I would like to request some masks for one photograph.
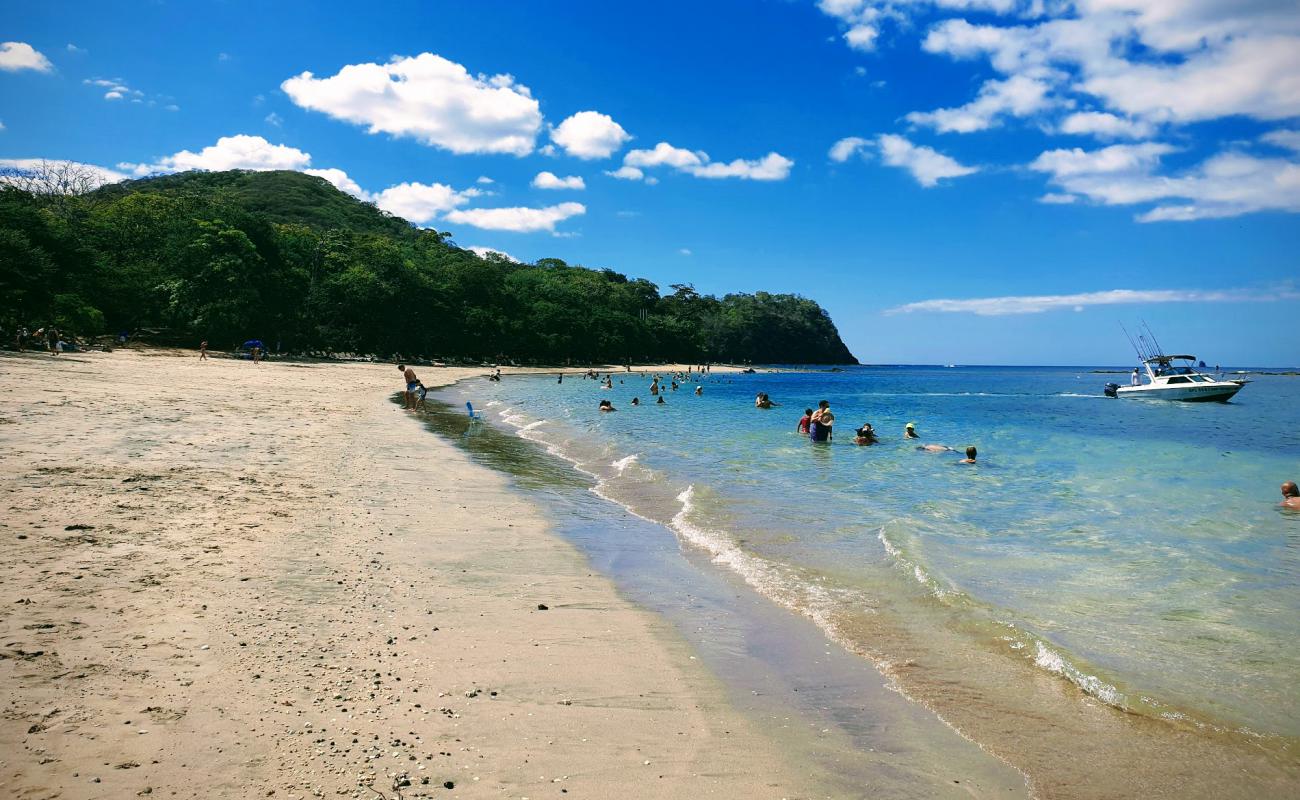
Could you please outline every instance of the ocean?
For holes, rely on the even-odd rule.
[[[1300,722],[1300,515],[1279,510],[1281,481],[1300,479],[1300,377],[1257,375],[1231,403],[1188,404],[1103,397],[1103,384],[1126,376],[1088,367],[896,367],[691,376],[659,406],[649,392],[650,374],[614,372],[612,390],[574,373],[461,382],[438,395],[455,409],[472,400],[491,426],[526,440],[582,477],[583,490],[672,533],[683,550],[699,554],[775,604],[815,622],[829,639],[872,663],[902,693],[1045,785],[1069,785],[1103,764],[1117,765],[1145,749],[1172,775],[1204,774],[1207,792],[1247,765],[1275,787],[1294,785]],[[836,414],[836,438],[828,445],[811,443],[794,430],[803,411],[826,399]],[[959,464],[962,452],[920,452],[919,443],[979,448],[976,465]],[[853,445],[853,428],[871,422],[881,441],[870,448]],[[768,393],[778,408],[753,408],[759,391]],[[601,399],[611,400],[617,413],[597,413]],[[921,438],[903,439],[909,421]]]

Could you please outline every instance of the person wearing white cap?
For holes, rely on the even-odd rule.
[[[905,425],[905,431],[904,435],[905,439],[915,439],[920,438],[915,429],[915,423],[910,422]]]

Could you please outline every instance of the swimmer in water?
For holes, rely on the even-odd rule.
[[[834,415],[827,400],[821,400],[818,404],[818,409],[811,415],[809,429],[810,440],[814,442],[831,442],[833,434]]]
[[[598,408],[599,411],[603,413],[616,411],[617,409],[613,407],[611,401],[605,399],[600,401]]]
[[[920,438],[915,429],[915,423],[910,422],[905,425],[905,431],[904,435],[905,439],[916,439]]]
[[[695,388],[694,392],[695,396],[702,396],[703,392],[703,386],[701,385]]]
[[[804,416],[799,421],[797,425],[797,433],[805,436],[809,434],[809,430],[811,419],[813,413],[812,409],[805,409]]]
[[[874,432],[873,428],[870,423],[863,423],[865,424],[855,431],[855,435],[854,444],[861,446],[869,446],[878,443],[879,439]]]
[[[931,452],[956,452],[955,449],[946,445],[929,444],[915,447],[918,451]]]
[[[665,400],[663,395],[659,395],[656,404],[663,405],[661,404],[666,404]]]
[[[967,464],[971,465],[976,464],[977,451],[975,446],[968,446],[965,451],[966,458],[956,463],[959,464]]]
[[[1288,481],[1282,484],[1281,489],[1284,498],[1280,505],[1284,508],[1298,510],[1300,510],[1300,489],[1294,481]]]
[[[631,405],[634,406],[639,406],[640,404],[639,397],[634,397],[631,401]]]

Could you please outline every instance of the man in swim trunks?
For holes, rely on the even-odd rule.
[[[1284,498],[1280,505],[1284,508],[1291,509],[1300,510],[1300,489],[1294,481],[1288,481],[1281,485],[1281,490]]]
[[[404,408],[410,410],[415,410],[418,400],[417,396],[423,386],[413,369],[403,364],[399,364],[398,368],[403,374],[406,383],[405,392]]]

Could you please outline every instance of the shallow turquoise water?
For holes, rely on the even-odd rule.
[[[1011,656],[1025,657],[1112,705],[1157,715],[1186,716],[1226,727],[1293,736],[1300,733],[1295,677],[1300,670],[1300,517],[1278,510],[1280,482],[1300,478],[1300,378],[1260,376],[1229,404],[1183,404],[1103,398],[1101,384],[1116,378],[1079,368],[896,368],[708,377],[702,398],[692,395],[693,383],[667,395],[667,405],[630,406],[633,395],[648,400],[649,376],[614,373],[612,391],[574,375],[464,383],[448,391],[449,400],[472,399],[493,424],[511,426],[597,477],[597,492],[675,531],[686,547],[703,547],[769,597],[820,619],[881,608],[901,593],[925,593],[955,618],[996,631]],[[793,431],[802,410],[826,398],[837,413],[838,441],[815,446]],[[979,465],[960,466],[958,453],[919,453],[901,434],[906,421],[916,422],[924,443],[979,446]],[[853,446],[851,430],[869,420],[883,440],[869,448]],[[765,411],[752,408],[756,391],[767,391],[781,407]],[[621,409],[612,415],[595,412],[602,397]]]

